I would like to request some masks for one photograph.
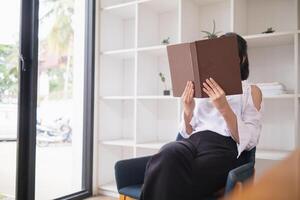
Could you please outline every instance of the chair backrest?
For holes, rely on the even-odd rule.
[[[185,139],[180,135],[182,134],[178,133],[176,139],[176,141],[179,141]]]
[[[255,164],[255,157],[256,151],[256,147],[254,147],[254,148],[248,151],[243,151],[239,157],[237,161],[236,167],[237,165],[237,167],[247,163],[253,162],[251,163]]]

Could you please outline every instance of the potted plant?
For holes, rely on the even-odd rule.
[[[166,45],[170,44],[170,37],[167,38],[162,40],[161,44]]]
[[[264,33],[262,34],[274,33],[276,31],[271,27],[269,28],[267,28],[267,30],[261,33]]]
[[[222,32],[220,31],[216,32],[216,27],[215,20],[213,20],[213,31],[212,32],[206,31],[200,31],[206,34],[204,37],[205,38],[211,39],[218,38],[218,34]]]
[[[167,87],[166,83],[166,79],[163,73],[160,72],[159,75],[161,81],[164,85],[165,90],[163,91],[163,95],[167,96],[170,95],[170,91]]]

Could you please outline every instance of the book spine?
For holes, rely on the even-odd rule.
[[[192,62],[192,67],[194,78],[194,82],[195,92],[194,97],[200,98],[201,96],[202,98],[202,92],[200,80],[200,74],[198,64],[197,51],[196,46],[196,42],[191,42],[190,45],[191,58]]]

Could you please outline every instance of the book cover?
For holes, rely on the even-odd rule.
[[[173,94],[176,97],[180,97],[185,89],[186,82],[190,80],[194,82],[195,90],[194,97],[201,98],[208,97],[206,93],[202,91],[203,83],[207,78],[212,77],[223,89],[226,95],[242,94],[242,87],[240,71],[240,62],[238,52],[238,46],[236,36],[228,36],[214,39],[201,40],[189,43],[185,43],[170,45],[167,46],[167,50],[170,70],[172,84]]]

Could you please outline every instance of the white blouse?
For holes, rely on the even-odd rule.
[[[237,122],[240,144],[237,144],[238,154],[237,158],[245,150],[250,150],[255,147],[258,143],[262,126],[262,114],[264,106],[262,100],[261,106],[258,111],[254,104],[251,93],[251,85],[246,80],[242,82],[243,94],[233,95],[227,95],[226,97],[230,106],[235,114],[237,118]],[[219,112],[214,106],[209,98],[195,98],[195,107],[192,118],[189,124],[193,127],[193,131],[189,136],[185,129],[185,123],[183,117],[183,111],[179,128],[179,132],[184,138],[188,138],[191,135],[197,132],[205,130],[210,130],[222,135],[227,136],[232,136],[223,117]]]

